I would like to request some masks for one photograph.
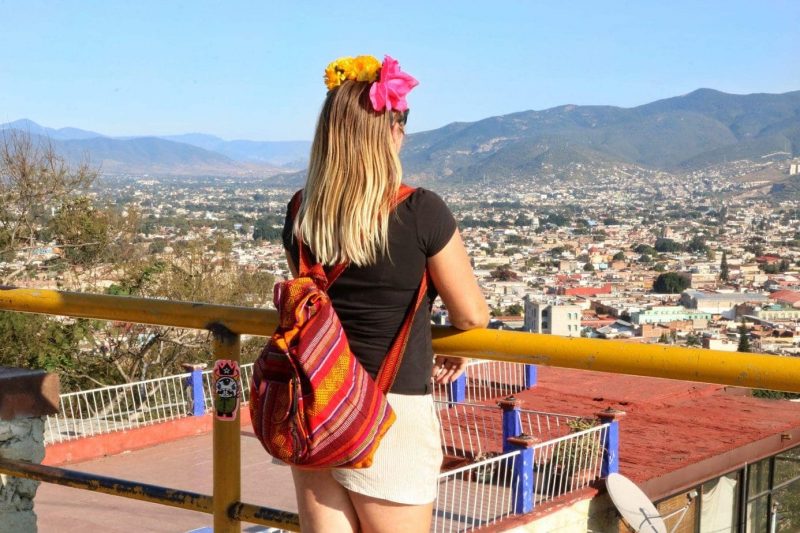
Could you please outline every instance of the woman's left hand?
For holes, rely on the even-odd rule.
[[[435,384],[446,384],[455,381],[466,369],[469,359],[467,358],[452,356],[443,356],[437,355],[435,359],[432,375]]]

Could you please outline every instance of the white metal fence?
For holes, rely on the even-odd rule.
[[[192,415],[192,391],[188,381],[190,373],[176,375],[120,385],[62,394],[60,398],[59,413],[47,417],[45,425],[45,445],[124,430]],[[204,397],[206,411],[210,409],[213,396],[211,370],[203,371]],[[253,364],[241,365],[241,382],[244,402],[249,401],[249,385]]]
[[[438,480],[438,497],[435,503],[431,531],[438,533],[470,531],[489,525],[514,514],[515,502],[520,488],[513,475],[514,458],[521,452],[516,451],[490,458],[440,474]]]
[[[594,480],[600,478],[604,452],[604,446],[609,424],[603,424],[581,431],[571,433],[559,438],[541,442],[533,447],[534,457],[534,505],[546,502],[566,493],[572,492],[587,487]]]
[[[514,451],[503,454],[496,451],[486,451],[474,462],[452,468],[445,467],[439,478],[439,494],[435,504],[432,529],[435,533],[473,531],[515,514],[515,506],[522,490],[531,490],[530,499],[534,508],[567,493],[576,491],[588,486],[601,475],[605,440],[609,424],[603,424],[533,445],[533,470],[526,473],[533,485],[527,489],[518,482],[523,476],[514,476],[514,460],[521,451]]]
[[[122,430],[184,417],[192,414],[192,391],[187,382],[190,374],[186,373],[156,379],[71,393],[62,394],[59,414],[47,417],[45,444],[60,442]],[[467,400],[476,402],[509,395],[520,391],[524,386],[523,364],[488,361],[472,361],[467,370]],[[479,456],[483,449],[477,429],[457,428],[451,442],[463,443],[470,450],[476,449]],[[213,378],[211,369],[202,372],[205,411],[211,410],[213,398]],[[249,387],[253,364],[249,363],[240,366],[243,403],[249,402]],[[447,399],[447,388],[440,386],[434,391],[438,398]],[[482,428],[487,422],[477,422]]]
[[[473,360],[469,363],[465,372],[466,380],[466,392],[465,401],[475,403],[488,401],[494,399],[503,398],[525,390],[524,364],[496,361]],[[437,385],[434,389],[434,398],[444,401],[448,400],[448,385]]]
[[[448,457],[473,460],[479,459],[488,453],[502,451],[502,411],[498,407],[463,403],[443,402],[436,402],[437,410],[441,427],[441,437],[444,454]]]
[[[58,413],[47,417],[45,424],[45,444],[61,442],[121,430],[134,428],[187,416],[189,412],[191,393],[186,381],[189,374],[180,374],[162,378],[65,394],[60,395],[60,408]]]
[[[543,441],[557,438],[565,435],[571,432],[573,427],[569,424],[582,420],[582,417],[538,411],[521,409],[520,412],[520,418],[522,429],[522,433],[533,436]]]
[[[469,458],[478,458],[489,452],[495,452],[502,449],[502,410],[498,406],[438,401],[436,403],[440,422],[443,447],[446,454],[454,457]],[[573,431],[573,423],[582,420],[581,417],[530,410],[519,410],[522,433],[544,441],[561,437]]]

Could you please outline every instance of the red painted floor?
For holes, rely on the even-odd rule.
[[[38,489],[35,505],[40,533],[132,532],[181,532],[212,525],[212,516],[154,504],[43,483]],[[212,493],[212,440],[211,433],[166,443],[150,448],[65,466],[66,468],[208,494]],[[242,497],[245,502],[297,512],[291,476],[288,468],[272,464],[269,457],[256,439],[244,433],[242,437]],[[245,524],[244,531],[253,524]]]
[[[681,381],[547,367],[539,367],[538,386],[517,396],[525,401],[523,408],[586,416],[610,407],[627,412],[620,422],[620,472],[638,483],[659,477],[683,467],[800,426],[800,404],[786,401],[765,400],[743,395],[744,389]],[[800,445],[800,442],[786,442],[787,447]]]

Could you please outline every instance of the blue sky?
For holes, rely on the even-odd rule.
[[[545,2],[521,0],[370,2],[260,1],[80,1],[0,0],[0,123],[26,117],[49,127],[73,126],[112,135],[211,133],[227,139],[281,140],[310,139],[325,90],[321,75],[326,64],[340,55],[389,54],[422,83],[409,95],[411,132],[528,109],[543,109],[563,104],[605,104],[629,107],[707,87],[735,93],[782,92],[800,89],[800,1],[574,1]]]

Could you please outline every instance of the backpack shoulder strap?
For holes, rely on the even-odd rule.
[[[376,384],[385,393],[389,392],[399,370],[410,335],[412,324],[427,292],[428,286],[428,272],[426,267],[414,298],[408,308],[401,327],[386,356],[376,377]],[[394,205],[395,207],[415,192],[416,188],[401,184]]]
[[[376,377],[376,383],[381,390],[386,394],[389,392],[399,370],[409,338],[414,319],[422,303],[427,292],[428,284],[428,274],[427,267],[423,274],[421,282],[414,299],[410,304],[403,321],[402,325],[387,354]]]

